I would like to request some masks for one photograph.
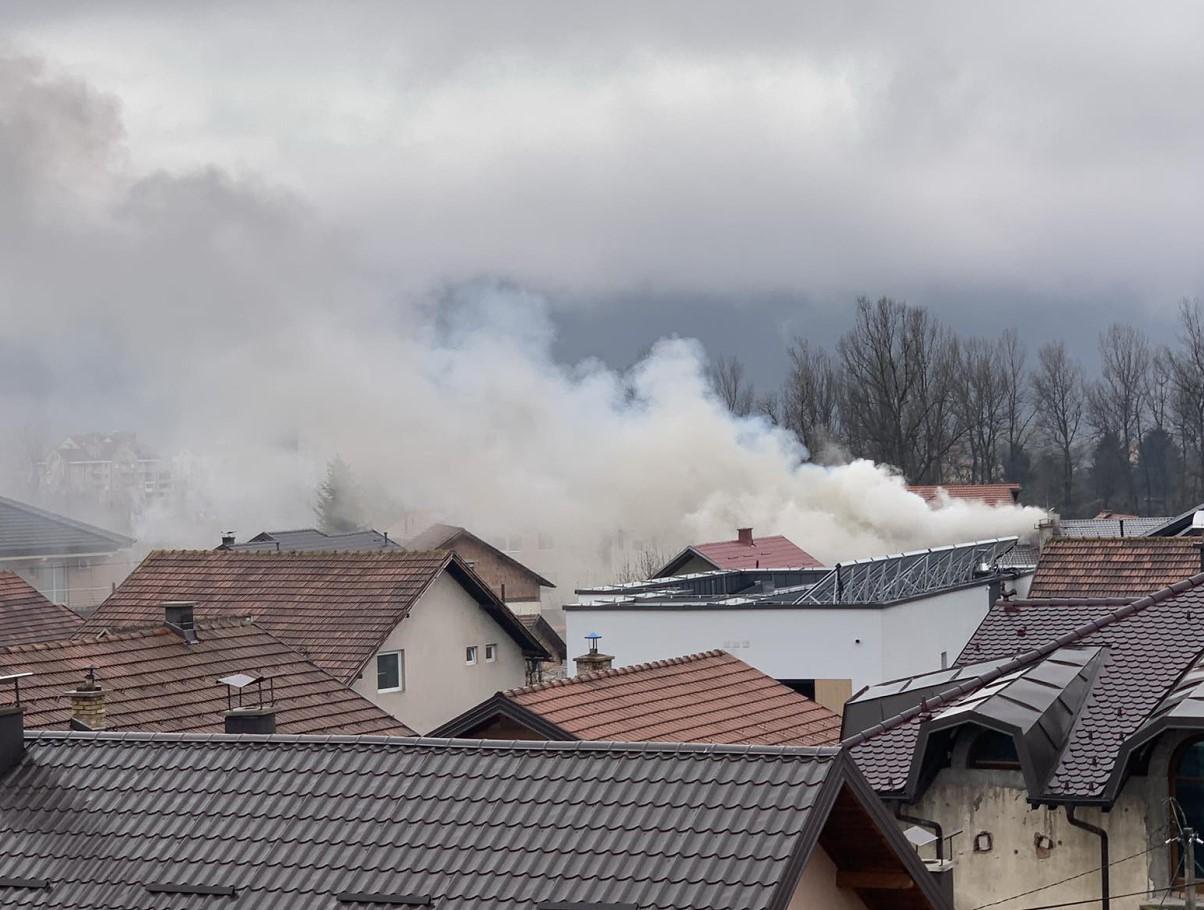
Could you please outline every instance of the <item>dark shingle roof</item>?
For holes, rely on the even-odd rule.
[[[514,616],[456,556],[444,551],[425,553],[388,549],[371,552],[267,553],[228,551],[156,551],[150,554],[86,622],[85,633],[161,624],[164,601],[195,601],[197,618],[253,617],[259,625],[339,679],[349,683],[437,577],[446,570],[471,593],[486,612],[525,650],[536,657],[547,653]]]
[[[84,623],[83,618],[65,606],[54,604],[19,576],[9,571],[0,571],[0,646],[14,645],[68,638]]]
[[[133,546],[133,539],[4,497],[0,497],[0,558],[16,558],[38,556],[63,556],[112,553]]]
[[[547,649],[553,660],[558,661],[563,661],[567,659],[567,646],[564,640],[551,624],[539,614],[517,614],[518,619],[537,640]]]
[[[244,543],[233,545],[232,549],[246,551],[344,551],[377,550],[388,548],[400,548],[400,545],[379,531],[367,530],[336,534],[328,534],[316,529],[311,528],[294,530],[262,532]]]
[[[65,693],[81,684],[89,667],[95,667],[96,680],[105,691],[106,728],[166,732],[222,732],[227,689],[216,681],[235,672],[270,678],[275,699],[277,729],[283,733],[303,733],[412,735],[412,730],[261,629],[237,620],[225,620],[198,626],[196,643],[190,644],[164,626],[132,633],[0,649],[0,674],[27,672],[35,674],[20,686],[27,728],[67,729],[71,711]]]
[[[0,783],[0,837],[6,845],[0,876],[48,879],[46,889],[4,889],[6,907],[114,910],[216,906],[226,898],[171,897],[147,891],[151,883],[233,888],[239,905],[260,910],[325,910],[337,906],[369,906],[368,902],[335,903],[338,894],[426,894],[440,910],[530,910],[544,901],[630,903],[646,910],[698,910],[715,907],[785,909],[809,854],[833,825],[846,823],[851,798],[871,825],[862,834],[876,840],[870,861],[884,857],[915,878],[917,887],[882,895],[864,891],[869,907],[950,907],[846,757],[834,749],[472,742],[375,738],[211,737],[40,733],[29,736],[25,757]],[[856,846],[825,841],[828,853]]]
[[[782,745],[827,745],[839,741],[839,716],[723,651],[711,651],[689,656],[580,675],[571,678],[506,691],[440,728],[436,735],[465,735],[485,718],[512,708],[516,719],[532,721],[536,729],[555,739],[638,742],[642,741]]]
[[[1124,776],[1125,745],[1159,709],[1164,697],[1184,672],[1196,663],[1204,636],[1204,574],[1198,574],[1131,603],[1075,601],[1001,603],[994,606],[964,650],[959,662],[1006,660],[944,692],[845,739],[859,765],[879,792],[900,792],[907,784],[920,727],[940,707],[956,704],[1015,670],[1036,666],[1064,648],[1103,649],[1107,652],[1073,725],[1059,747],[1059,759],[1041,793],[1030,793],[1031,800],[1108,802],[1114,798]]]
[[[1028,594],[1031,599],[1082,597],[1127,597],[1134,599],[1201,571],[1201,554],[1196,542],[1189,538],[1164,538],[1127,537],[1123,538],[1054,538],[1042,549]]]

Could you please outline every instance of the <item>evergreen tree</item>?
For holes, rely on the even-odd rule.
[[[361,529],[364,525],[363,505],[355,480],[347,463],[338,455],[328,463],[325,477],[318,487],[315,509],[319,530],[329,534],[344,533]]]

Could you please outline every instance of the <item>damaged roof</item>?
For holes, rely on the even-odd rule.
[[[197,624],[197,640],[191,644],[165,626],[123,634],[11,647],[0,649],[0,675],[29,672],[34,675],[20,685],[26,727],[67,730],[71,714],[67,692],[82,684],[90,667],[104,692],[107,729],[170,732],[222,732],[228,690],[216,680],[239,672],[270,679],[275,701],[277,729],[283,733],[369,734],[414,735],[405,725],[260,628],[236,619]]]
[[[67,607],[53,603],[22,578],[13,572],[0,570],[0,646],[14,645],[68,638],[84,624],[83,618]]]
[[[949,910],[950,904],[850,761],[836,749],[569,743],[496,743],[421,739],[28,733],[24,757],[0,781],[0,892],[6,907],[135,910],[236,905],[261,910],[323,910],[391,905],[530,910],[556,905],[675,910],[733,907],[786,910],[809,858],[819,844],[840,868],[866,868],[912,876],[915,887],[886,891],[864,888],[857,893],[871,910]]]
[[[913,798],[921,787],[925,745],[947,709],[974,704],[990,688],[1011,675],[1057,677],[1058,696],[1075,720],[1064,732],[1050,741],[1056,758],[1040,781],[1041,769],[1029,766],[1029,799],[1035,802],[1071,802],[1110,805],[1127,775],[1129,759],[1148,724],[1170,716],[1165,700],[1179,679],[1198,663],[1204,630],[1204,574],[1198,574],[1132,602],[1072,600],[1001,602],[991,609],[959,658],[959,677],[935,695],[917,683],[915,696],[905,708],[896,697],[897,713],[878,722],[864,703],[852,711],[869,725],[859,731],[847,723],[845,743],[878,792]],[[1020,723],[988,723],[966,711],[966,720],[1023,737]],[[1073,685],[1069,668],[1077,661],[1084,676]],[[1017,739],[1023,765],[1024,743]],[[1086,697],[1076,688],[1081,685],[1087,685]]]
[[[131,538],[11,499],[0,497],[0,559],[110,554],[130,547],[136,542]]]
[[[448,551],[422,552],[388,549],[369,552],[246,552],[222,550],[152,552],[89,618],[82,631],[91,633],[159,625],[164,601],[195,601],[198,619],[249,618],[344,683],[352,682],[390,633],[443,571],[452,576],[529,656],[547,659],[547,651],[475,574],[457,557]]]
[[[552,740],[643,741],[783,745],[826,745],[839,741],[840,718],[835,713],[787,687],[724,651],[716,651],[591,673],[502,692],[439,728],[434,735],[467,736],[498,715],[513,720]]]
[[[1054,538],[1047,542],[1041,552],[1028,594],[1029,599],[1121,597],[1137,598],[1201,571],[1201,551],[1197,541],[1191,538],[1116,537],[1112,538]]]

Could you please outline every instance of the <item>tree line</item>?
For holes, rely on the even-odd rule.
[[[1099,372],[1090,378],[1060,339],[1046,342],[1032,350],[1014,328],[994,338],[961,337],[924,308],[885,297],[857,300],[854,323],[830,351],[799,337],[790,348],[790,369],[779,393],[759,396],[736,358],[721,358],[710,364],[709,379],[716,395],[738,416],[758,413],[799,436],[815,462],[837,463],[859,456],[896,467],[911,483],[1022,483],[1025,501],[1057,509],[1063,516],[1089,516],[1103,510],[1152,515],[1175,514],[1204,500],[1204,309],[1198,300],[1184,300],[1179,307],[1179,341],[1172,347],[1154,345],[1140,328],[1116,323],[1099,334]]]

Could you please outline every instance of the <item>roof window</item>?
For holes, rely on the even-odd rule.
[[[1021,767],[1014,740],[1011,735],[984,728],[975,738],[971,744],[966,764],[970,768],[1006,770],[1017,770]]]

